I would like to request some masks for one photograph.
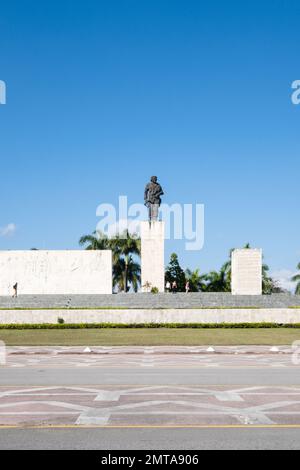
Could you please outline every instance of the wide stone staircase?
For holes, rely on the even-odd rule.
[[[298,306],[300,307],[300,296],[296,296],[291,294],[277,294],[258,296],[233,296],[229,293],[191,293],[187,294],[183,293],[169,294],[165,293],[153,294],[149,293],[126,294],[101,295],[20,295],[17,299],[5,296],[0,297],[0,309],[40,309],[63,308],[116,308],[139,309],[162,309],[166,308],[185,309],[222,307],[229,308],[245,308],[249,307],[262,308],[284,308]]]

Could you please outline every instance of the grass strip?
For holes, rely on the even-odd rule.
[[[163,328],[157,329],[145,328],[127,329],[119,328],[112,329],[110,328],[98,329],[87,328],[89,329],[59,329],[51,330],[47,329],[35,330],[16,330],[8,329],[0,331],[0,340],[4,341],[7,346],[148,346],[173,345],[173,346],[226,345],[290,345],[295,341],[300,339],[300,328],[276,328],[244,329],[198,328],[194,329],[190,328]]]

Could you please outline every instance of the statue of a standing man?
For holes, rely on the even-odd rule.
[[[146,184],[145,192],[144,196],[145,204],[149,211],[149,221],[158,221],[158,216],[159,209],[161,202],[161,197],[164,193],[161,185],[157,181],[157,177],[152,175],[150,183]]]

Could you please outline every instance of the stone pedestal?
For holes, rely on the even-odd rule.
[[[262,295],[262,249],[237,249],[232,252],[231,269],[231,279],[232,295]]]
[[[148,292],[154,287],[158,288],[159,292],[164,292],[165,267],[164,264],[164,222],[158,221],[146,222],[141,222],[141,280],[142,292]]]

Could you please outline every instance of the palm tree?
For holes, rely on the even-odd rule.
[[[299,273],[295,275],[294,275],[291,280],[294,282],[298,282],[297,283],[295,290],[295,294],[297,295],[300,295],[300,273]],[[299,271],[300,269],[300,263],[298,263],[297,268]]]
[[[193,292],[205,291],[206,289],[206,284],[204,281],[206,277],[206,275],[200,275],[199,273],[199,269],[192,271],[190,269],[186,269],[185,274],[186,280],[188,280],[190,284],[190,291]]]
[[[140,280],[140,267],[139,263],[133,260],[132,256],[140,256],[140,239],[135,235],[137,234],[130,235],[128,231],[125,231],[121,234],[119,234],[113,238],[109,238],[101,232],[95,232],[90,235],[85,235],[80,238],[79,243],[81,246],[85,246],[85,249],[90,250],[103,250],[108,249],[112,250],[113,264],[113,280],[114,286],[118,286],[120,290],[128,291],[128,285],[131,284],[134,290],[137,290]],[[123,278],[122,283],[120,277],[122,276]]]
[[[120,282],[116,283],[126,292],[128,292],[128,284],[131,283],[134,289],[137,288],[138,283],[140,283],[140,269],[138,263],[134,263],[132,256],[140,256],[141,244],[140,239],[135,234],[131,236],[127,230],[120,234],[119,234],[109,241],[113,254],[113,263],[115,267],[116,275],[118,279],[121,271],[123,275],[123,281],[120,285]]]
[[[229,292],[230,290],[230,284],[228,280],[228,271],[226,268],[226,262],[221,268],[219,272],[216,271],[212,271],[204,276],[204,280],[206,281],[206,289],[204,289],[208,292]]]
[[[268,273],[269,269],[269,266],[263,263],[262,268],[262,290],[263,294],[267,294],[278,293],[282,292],[281,288],[279,287],[274,279],[270,277]]]
[[[207,274],[203,276],[203,280],[207,282],[206,283],[205,290],[209,292],[231,292],[231,261],[232,253],[234,249],[229,250],[229,257],[227,261],[222,265],[219,272],[215,271],[212,271]],[[250,249],[250,244],[248,243],[243,247],[246,249]]]
[[[118,286],[120,291],[128,292],[128,284],[131,284],[134,291],[137,292],[139,286],[141,281],[141,271],[140,264],[134,261],[131,255],[125,258],[120,258],[117,263],[113,267],[113,280],[114,286]]]
[[[79,241],[79,245],[83,246],[86,245],[85,248],[87,250],[101,250],[110,249],[110,241],[107,236],[100,232],[95,231],[90,235],[85,235],[81,237]]]

